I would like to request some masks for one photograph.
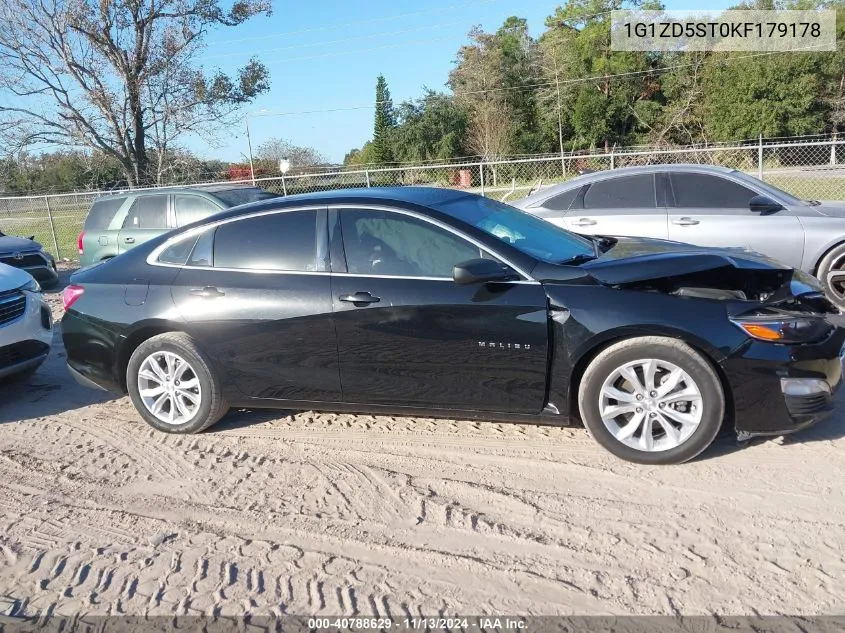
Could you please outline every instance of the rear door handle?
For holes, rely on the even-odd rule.
[[[194,288],[190,290],[190,295],[206,298],[216,298],[225,296],[225,293],[214,287],[207,286],[203,288]]]
[[[135,238],[133,237],[125,237],[124,240],[125,243],[131,243],[129,244],[135,243]]]
[[[340,301],[353,303],[356,304],[365,304],[376,303],[380,301],[380,298],[372,295],[368,292],[357,292],[353,294],[346,294],[339,297]]]
[[[683,217],[672,221],[673,224],[681,226],[687,226],[698,225],[700,221],[687,217]]]
[[[575,226],[589,226],[597,224],[596,221],[589,218],[580,218],[579,220],[571,222]]]

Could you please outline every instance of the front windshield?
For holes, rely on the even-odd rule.
[[[789,205],[800,205],[808,203],[770,184],[739,171],[735,171],[733,175],[744,181],[756,188],[764,190],[770,195],[775,197]]]
[[[467,196],[456,199],[452,199],[431,205],[436,209],[474,226],[529,255],[537,259],[551,263],[560,263],[583,258],[591,258],[595,256],[595,249],[592,241],[563,229],[511,206],[491,199],[475,196]]]

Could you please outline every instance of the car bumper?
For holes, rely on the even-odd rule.
[[[71,310],[66,312],[62,320],[62,337],[67,356],[67,363],[71,374],[79,384],[119,394],[125,392],[116,374],[117,352],[120,335],[97,323],[89,317]]]
[[[19,260],[13,255],[6,253],[0,254],[0,262],[26,271],[35,278],[38,282],[44,286],[49,287],[57,283],[59,278],[54,258],[48,253],[39,252],[22,253],[23,257]]]
[[[41,298],[40,294],[27,293],[27,305],[24,314],[15,320],[0,326],[0,379],[38,366],[47,358],[52,340],[52,318],[50,309]]]
[[[833,396],[843,382],[842,350],[845,344],[845,321],[840,317],[830,317],[837,328],[827,339],[819,343],[800,345],[780,345],[750,340],[720,364],[731,389],[735,428],[740,438],[771,435],[781,435],[801,430],[823,419],[834,410]]]

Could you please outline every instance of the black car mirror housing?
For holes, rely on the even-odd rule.
[[[764,214],[769,213],[773,213],[784,209],[784,207],[779,203],[764,195],[756,195],[749,202],[749,209],[753,212]]]
[[[518,278],[515,272],[507,266],[497,261],[489,259],[478,258],[458,263],[453,268],[453,279],[456,284],[466,285],[480,283],[508,281]]]

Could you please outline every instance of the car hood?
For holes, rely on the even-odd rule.
[[[37,242],[26,238],[11,236],[0,236],[0,253],[38,251],[42,246]]]
[[[720,248],[702,247],[673,241],[645,238],[619,237],[613,239],[615,243],[598,258],[581,266],[594,277],[604,279],[611,283],[622,283],[650,278],[692,273],[727,266],[744,269],[792,271],[791,267],[758,253],[739,248]]]
[[[580,266],[580,275],[585,274],[595,282],[612,287],[640,289],[690,296],[706,296],[732,298],[766,301],[810,295],[821,297],[822,292],[818,281],[811,276],[763,255],[737,248],[710,248],[663,240],[619,237],[606,239],[613,244],[599,257]],[[550,267],[535,271],[535,275],[545,281],[572,280],[572,267],[558,266],[561,271],[559,277]]]
[[[32,276],[24,270],[3,264],[0,264],[0,292],[4,292],[10,290],[19,288],[33,280]]]
[[[810,207],[811,210],[821,215],[829,217],[838,217],[845,218],[845,203],[838,201],[820,201],[820,204]]]

